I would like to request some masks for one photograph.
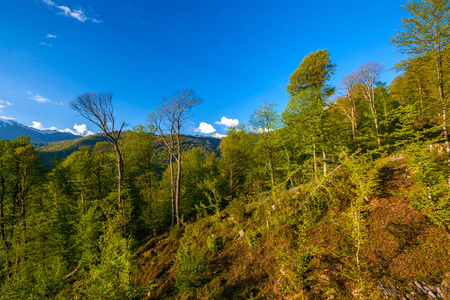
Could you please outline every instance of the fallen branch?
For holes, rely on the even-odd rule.
[[[305,206],[307,202],[311,199],[319,188],[338,170],[342,167],[342,164],[338,166],[326,176],[321,180],[321,181],[313,190],[309,195],[308,197],[301,206],[297,208],[297,212],[298,211]]]
[[[78,272],[78,269],[73,270],[71,273],[70,273],[64,277],[64,280],[66,280],[70,278],[76,273]]]

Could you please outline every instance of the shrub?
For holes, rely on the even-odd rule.
[[[173,226],[170,232],[170,237],[174,240],[180,240],[183,236],[183,229],[179,226]]]
[[[214,252],[221,250],[223,247],[224,246],[222,238],[218,237],[209,237],[207,240],[207,245],[208,249]]]
[[[245,233],[244,237],[246,242],[249,246],[254,246],[258,244],[259,240],[262,235],[260,232],[247,232],[249,233]]]
[[[176,261],[179,269],[175,277],[176,282],[175,284],[178,289],[182,292],[186,291],[192,287],[201,287],[204,277],[204,273],[209,266],[209,261],[207,258],[206,254],[203,250],[191,249],[188,247],[181,247],[177,253],[176,257]]]

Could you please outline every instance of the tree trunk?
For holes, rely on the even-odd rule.
[[[295,186],[293,184],[291,173],[290,162],[290,156],[287,148],[281,136],[279,136],[280,139],[283,145],[285,151],[287,162],[288,176],[291,187]]]
[[[313,145],[313,154],[314,170],[314,178],[317,179],[317,163],[316,150],[316,146],[314,142]]]
[[[181,175],[181,146],[182,148],[181,141],[180,128],[178,127],[176,138],[177,138],[177,159],[176,157],[177,163],[177,171],[176,188],[175,201],[175,205],[176,221],[178,226],[180,226],[180,217],[179,213],[180,203],[180,195]]]
[[[118,154],[118,160],[117,164],[118,170],[118,197],[119,209],[122,213],[123,215],[123,160],[121,154]]]
[[[424,113],[424,109],[423,96],[423,89],[420,82],[419,83],[419,88],[418,86],[419,96],[421,97],[419,97],[421,109],[421,115],[425,114]]]
[[[21,182],[21,188],[19,196],[19,223],[21,228],[20,237],[20,243],[19,240],[20,245],[20,249],[19,251],[20,253],[17,259],[17,262],[22,263],[24,263],[26,259],[25,255],[26,235],[27,228],[25,219],[26,215],[25,196],[26,192],[25,181],[26,176],[26,172],[25,170],[25,175],[22,175]]]
[[[177,170],[176,189],[175,205],[176,207],[176,218],[177,224],[179,227],[180,223],[179,209],[180,205],[180,193],[181,173],[181,146],[179,146],[177,158]]]
[[[271,179],[272,188],[273,190],[275,186],[274,173],[273,161],[272,154],[271,146],[269,141],[267,141],[268,160],[268,162],[270,171]]]
[[[169,168],[170,166],[170,173],[171,191],[171,195],[172,213],[172,217],[171,226],[173,227],[175,223],[175,203],[174,190],[174,186],[173,167],[173,155],[170,153],[169,152],[170,157],[169,161],[170,163]]]
[[[272,188],[276,187],[275,186],[274,175],[273,164],[272,159],[270,154],[269,156],[269,164],[271,179]]]
[[[100,175],[101,171],[99,169],[95,174],[97,179],[97,183],[99,196],[100,199],[103,199],[102,185],[101,178],[101,173]]]
[[[450,146],[448,137],[447,124],[447,106],[444,91],[444,85],[442,61],[441,53],[438,51],[436,51],[435,55],[437,76],[439,91],[439,96],[442,103],[443,109],[443,131],[447,157],[447,170],[448,176],[447,181],[450,186]]]
[[[123,174],[124,164],[123,159],[122,150],[119,144],[119,140],[115,138],[114,143],[115,149],[117,157],[117,162],[118,182],[118,206],[119,210],[123,216],[124,211],[123,210]]]
[[[326,154],[324,150],[325,149],[322,149],[323,159],[323,165],[324,177],[328,176],[327,175],[327,161]]]
[[[375,98],[373,91],[372,92],[372,98],[370,101],[370,105],[374,121],[376,131],[376,135],[378,148],[382,147],[381,146],[381,143],[379,135],[379,128],[377,116],[377,111],[375,105]]]
[[[230,196],[234,195],[233,194],[233,167],[231,167],[230,170],[229,184],[229,188]]]
[[[1,186],[0,203],[0,238],[1,240],[6,242],[5,231],[5,226],[4,221],[5,223],[4,216],[4,200],[6,192],[5,191],[5,178],[2,176],[1,175],[0,182]],[[3,167],[1,163],[0,162],[0,167]]]

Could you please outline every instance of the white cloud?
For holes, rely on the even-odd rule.
[[[25,92],[29,95],[32,95],[32,92],[30,91]]]
[[[46,38],[57,38],[57,35],[48,34],[47,33]]]
[[[199,132],[205,134],[209,134],[215,132],[216,130],[212,125],[205,122],[201,122],[198,128],[195,129],[195,132]]]
[[[224,134],[218,133],[214,133],[216,134],[213,134],[210,136],[216,138],[221,139],[227,136]]]
[[[45,103],[50,102],[52,101],[48,99],[37,94],[36,95],[28,99],[30,99],[36,101],[40,103]]]
[[[32,122],[32,126],[30,127],[40,130],[45,130],[45,128],[43,126],[41,122],[33,121]]]
[[[274,129],[270,129],[262,127],[260,127],[255,130],[259,133],[265,133],[271,131],[275,130]],[[253,129],[254,131],[254,128]]]
[[[77,133],[77,134],[85,136],[85,135],[89,135],[96,134],[93,132],[88,130],[86,125],[84,124],[79,125],[75,124],[73,127]]]
[[[62,5],[56,5],[54,1],[48,0],[43,0],[44,3],[49,6],[54,7],[60,10],[59,14],[61,14],[65,16],[74,18],[81,22],[92,21],[90,22],[97,23],[101,23],[104,21],[86,16],[82,9],[72,9],[66,6]]]
[[[37,44],[41,45],[46,46],[48,47],[52,47],[54,45],[47,43],[41,42]]]
[[[72,10],[66,6],[54,6],[61,10],[60,14],[64,14],[63,15],[72,17],[76,19],[81,22],[84,22],[89,19],[84,13],[82,10]]]
[[[224,116],[223,116],[220,121],[216,121],[215,124],[224,125],[228,127],[232,127],[231,126],[235,127],[239,125],[239,123],[238,119],[229,119]]]

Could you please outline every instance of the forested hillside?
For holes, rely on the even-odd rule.
[[[223,140],[183,136],[183,128],[202,99],[191,90],[180,90],[163,99],[160,106],[149,114],[147,123],[128,131],[113,116],[112,93],[84,93],[70,102],[73,109],[97,126],[102,135],[35,148],[27,137],[0,141],[0,299],[382,299],[386,297],[401,299],[450,298],[450,150],[447,121],[450,65],[450,1],[416,1],[404,6],[411,16],[402,21],[402,28],[392,40],[409,58],[396,65],[401,74],[389,84],[379,81],[384,67],[376,62],[368,62],[341,79],[340,93],[329,82],[336,69],[330,51],[322,50],[306,54],[286,85],[290,100],[286,108],[265,100],[251,115],[248,124],[230,128]],[[46,161],[48,153],[60,153],[51,166],[44,169],[39,151]]]
[[[42,160],[42,164],[46,168],[52,167],[52,162],[64,159],[71,154],[76,151],[81,147],[87,146],[92,147],[98,143],[108,141],[107,137],[101,134],[97,134],[68,141],[64,141],[45,143],[33,143],[37,150],[39,156]],[[220,140],[221,139],[197,136],[184,136],[183,139],[184,149],[198,148],[202,148],[206,151],[219,153],[219,148]],[[165,155],[163,149],[157,150],[164,146],[161,140],[156,139],[153,145],[155,149],[156,154],[160,158],[154,158],[162,163],[161,167],[165,169],[167,164],[163,156]]]

